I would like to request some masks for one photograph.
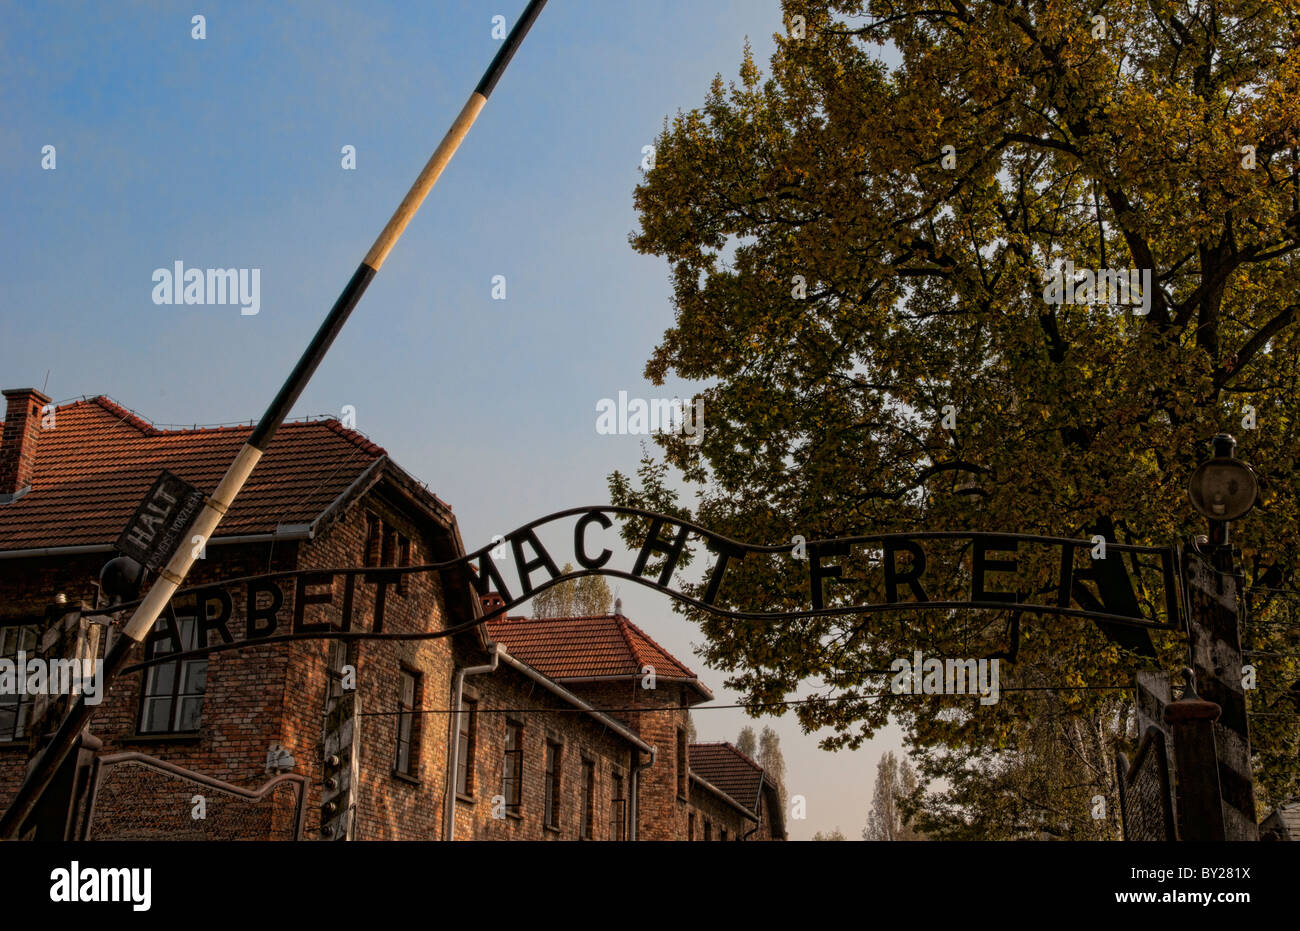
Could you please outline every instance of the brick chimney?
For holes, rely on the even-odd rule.
[[[41,430],[42,408],[51,401],[47,396],[33,388],[3,390],[7,404],[3,433],[0,443],[0,496],[13,496],[30,485],[34,468],[38,440]]]

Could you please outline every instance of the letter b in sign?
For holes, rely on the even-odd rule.
[[[272,581],[262,580],[249,583],[247,592],[246,639],[271,636],[276,632],[278,625],[276,615],[283,605],[284,597],[278,586]],[[259,607],[258,594],[269,595],[270,603],[264,607]]]

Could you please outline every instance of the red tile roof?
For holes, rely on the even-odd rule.
[[[724,742],[690,744],[688,752],[689,770],[739,803],[751,812],[756,812],[763,778],[763,768],[730,743]]]
[[[206,493],[213,491],[253,427],[249,426],[161,430],[104,396],[57,407],[54,427],[39,433],[31,491],[0,508],[0,551],[44,547],[114,543],[160,470],[168,469]],[[284,424],[221,524],[217,537],[272,532],[279,524],[311,523],[370,466],[386,454],[384,450],[332,418]]]
[[[568,679],[593,677],[642,676],[643,667],[652,666],[658,679],[684,679],[693,681],[701,695],[711,699],[712,695],[692,671],[621,614],[552,618],[508,617],[487,621],[489,636],[504,645],[509,653],[550,678],[562,682]]]

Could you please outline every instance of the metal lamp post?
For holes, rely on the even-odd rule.
[[[1209,520],[1208,553],[1194,545],[1186,555],[1185,581],[1188,594],[1189,647],[1196,694],[1221,709],[1220,717],[1211,724],[1213,738],[1207,745],[1216,764],[1218,808],[1222,815],[1222,837],[1227,840],[1258,840],[1255,812],[1247,703],[1243,683],[1239,620],[1240,596],[1244,580],[1236,568],[1234,549],[1230,542],[1230,524],[1250,512],[1258,497],[1258,481],[1251,466],[1235,458],[1235,439],[1226,433],[1213,438],[1214,457],[1198,466],[1189,480],[1189,497],[1194,508]]]
[[[1219,434],[1212,439],[1214,458],[1201,464],[1193,473],[1189,481],[1189,495],[1194,508],[1209,519],[1209,544],[1216,547],[1229,544],[1229,526],[1231,521],[1241,518],[1253,508],[1258,496],[1258,480],[1252,468],[1246,463],[1235,458],[1236,441],[1230,434]]]

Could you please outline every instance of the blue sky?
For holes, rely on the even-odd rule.
[[[55,401],[104,393],[159,424],[217,423],[256,419],[493,57],[492,15],[514,20],[526,2],[202,3],[0,4],[6,27],[0,35],[0,216],[0,243],[11,258],[0,328],[2,387],[44,386]],[[650,386],[642,367],[672,317],[667,265],[630,249],[641,151],[676,111],[701,105],[715,72],[735,77],[747,37],[763,65],[782,22],[777,0],[642,0],[618,3],[551,0],[464,144],[385,265],[296,407],[295,415],[335,414],[354,405],[358,427],[453,506],[471,549],[545,512],[608,501],[605,478],[613,469],[635,470],[642,438],[595,433],[596,404],[601,398],[689,396],[691,385]],[[700,711],[694,716],[701,739],[733,739],[744,723],[772,723],[783,737],[789,791],[807,797],[807,820],[789,823],[794,839],[838,826],[855,839],[866,819],[876,760],[899,742],[892,732],[857,752],[826,753],[788,717],[751,722],[739,711]],[[178,261],[188,266],[261,268],[261,310],[247,317],[235,306],[154,305],[152,272]],[[701,635],[654,592],[622,586],[625,613],[700,673],[724,705],[735,697],[692,653]],[[356,146],[356,171],[341,169],[342,146]],[[194,13],[206,16],[206,40],[190,38]],[[506,300],[491,299],[494,275],[506,276]],[[57,169],[40,168],[45,145],[56,146]]]

